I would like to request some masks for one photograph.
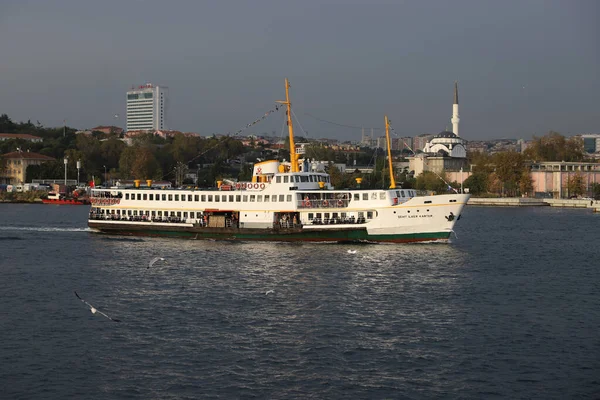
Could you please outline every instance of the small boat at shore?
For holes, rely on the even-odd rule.
[[[397,188],[392,172],[389,189],[362,189],[358,180],[356,188],[335,189],[323,163],[300,160],[294,142],[289,83],[285,80],[286,101],[277,101],[287,107],[287,124],[289,132],[290,161],[268,160],[255,163],[251,182],[228,180],[217,182],[217,187],[200,189],[175,188],[167,189],[153,186],[151,179],[143,186],[139,178],[131,187],[95,188],[91,190],[91,208],[87,225],[95,231],[107,234],[176,237],[192,239],[211,239],[257,241],[362,242],[390,242],[394,243],[445,240],[449,238],[470,195],[459,193],[418,196],[416,190]],[[389,124],[386,116],[386,136],[388,143],[389,170],[393,171],[390,151]]]
[[[47,198],[42,199],[42,203],[47,204],[72,205],[89,205],[90,203],[89,199],[85,198],[75,197],[67,197],[64,193],[54,192],[49,192]]]

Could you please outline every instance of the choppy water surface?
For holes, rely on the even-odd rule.
[[[85,227],[88,207],[0,204],[0,397],[29,399],[106,398],[174,399],[193,398],[415,398],[596,398],[600,396],[600,285],[599,261],[600,217],[587,210],[487,208],[466,207],[450,244],[358,245],[219,242],[95,235]],[[74,296],[75,289],[82,298],[121,323],[94,314]],[[147,269],[150,260],[158,256],[166,258]]]

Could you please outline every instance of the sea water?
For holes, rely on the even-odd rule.
[[[86,226],[88,206],[1,204],[0,213],[0,398],[7,399],[158,399],[237,398],[306,399],[537,398],[541,399],[596,398],[600,397],[600,217],[587,210],[544,208],[487,208],[467,206],[449,243],[390,245],[230,242],[108,236],[92,233]],[[123,322],[116,323],[96,313],[76,298],[74,291],[98,310]],[[154,257],[166,258],[147,268]]]

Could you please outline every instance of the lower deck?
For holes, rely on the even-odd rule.
[[[375,235],[369,234],[365,226],[353,225],[349,224],[344,226],[316,226],[306,227],[300,224],[276,225],[266,229],[242,228],[236,226],[214,227],[178,222],[159,222],[141,223],[133,221],[111,221],[89,220],[89,227],[101,233],[134,236],[167,237],[175,237],[191,239],[197,239],[259,241],[281,241],[332,242],[388,242],[397,243],[442,240],[448,239],[451,232],[447,231],[437,232],[396,234],[388,235]]]

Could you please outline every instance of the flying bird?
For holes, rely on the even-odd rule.
[[[268,290],[265,294],[266,295],[270,295],[268,294],[273,293],[276,291],[272,290]]]
[[[156,257],[152,259],[149,264],[147,268],[148,269],[158,261],[165,261],[165,258],[160,257]]]
[[[74,291],[75,294],[77,298],[87,305],[92,313],[92,314],[96,314],[97,313],[104,316],[109,319],[115,322],[121,322],[121,320],[112,318],[106,314],[98,310],[93,306],[89,303],[87,302],[78,295],[76,291]]]

